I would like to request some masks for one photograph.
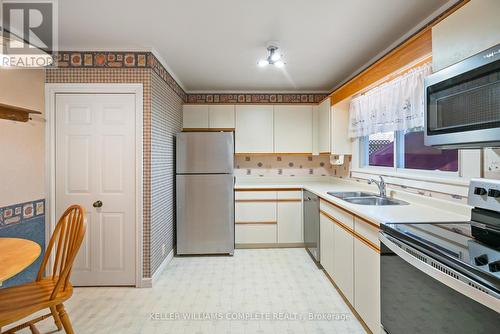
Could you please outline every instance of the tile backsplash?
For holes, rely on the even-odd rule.
[[[253,154],[251,155],[239,155],[235,156],[235,176],[239,177],[244,176],[276,177],[283,176],[289,177],[320,176],[327,176],[348,177],[350,169],[350,157],[346,157],[343,165],[330,165],[330,155],[283,155]]]

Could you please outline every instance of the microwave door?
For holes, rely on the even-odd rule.
[[[500,142],[500,45],[428,76],[425,80],[425,144],[429,146],[464,148],[473,148],[489,146],[497,146]]]

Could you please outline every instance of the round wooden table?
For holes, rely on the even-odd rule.
[[[0,285],[4,281],[14,276],[25,269],[35,261],[40,256],[41,248],[39,244],[30,240],[17,238],[6,238],[0,237]]]

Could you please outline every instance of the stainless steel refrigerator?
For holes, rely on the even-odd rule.
[[[177,254],[234,254],[234,179],[233,172],[234,150],[234,140],[232,132],[189,132],[187,133],[178,133],[176,137],[176,197],[177,219],[176,231],[177,239]]]

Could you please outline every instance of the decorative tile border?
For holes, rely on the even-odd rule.
[[[0,208],[0,229],[9,226],[18,224],[23,223],[37,217],[43,216],[45,212],[45,199],[40,199],[38,200],[21,203]]]
[[[164,80],[185,103],[188,99],[188,95],[163,66],[159,60],[150,52],[125,52],[103,51],[61,51],[57,53],[57,68],[61,69],[64,68],[150,68]]]
[[[234,160],[235,168],[234,173],[236,177],[248,176],[269,177],[294,177],[317,176],[335,176],[344,178],[349,176],[350,166],[350,158],[346,159],[344,165],[338,166],[331,165],[329,159],[329,155],[312,155],[308,154],[298,155],[260,155],[256,154],[251,156],[236,156]]]
[[[256,103],[271,104],[316,104],[320,102],[328,96],[328,94],[319,94],[315,93],[311,94],[236,94],[238,93],[230,94],[188,94],[187,104],[208,104],[212,103],[217,104],[243,104],[247,103],[256,104]]]
[[[223,104],[239,104],[243,103],[261,104],[317,104],[329,95],[324,93],[292,94],[271,93],[265,94],[240,94],[236,93],[230,94],[223,93],[205,94],[187,94],[156,57],[150,52],[135,52],[95,51],[61,51],[57,53],[57,68],[150,68],[164,80],[185,103],[196,104],[208,104],[212,103]]]

